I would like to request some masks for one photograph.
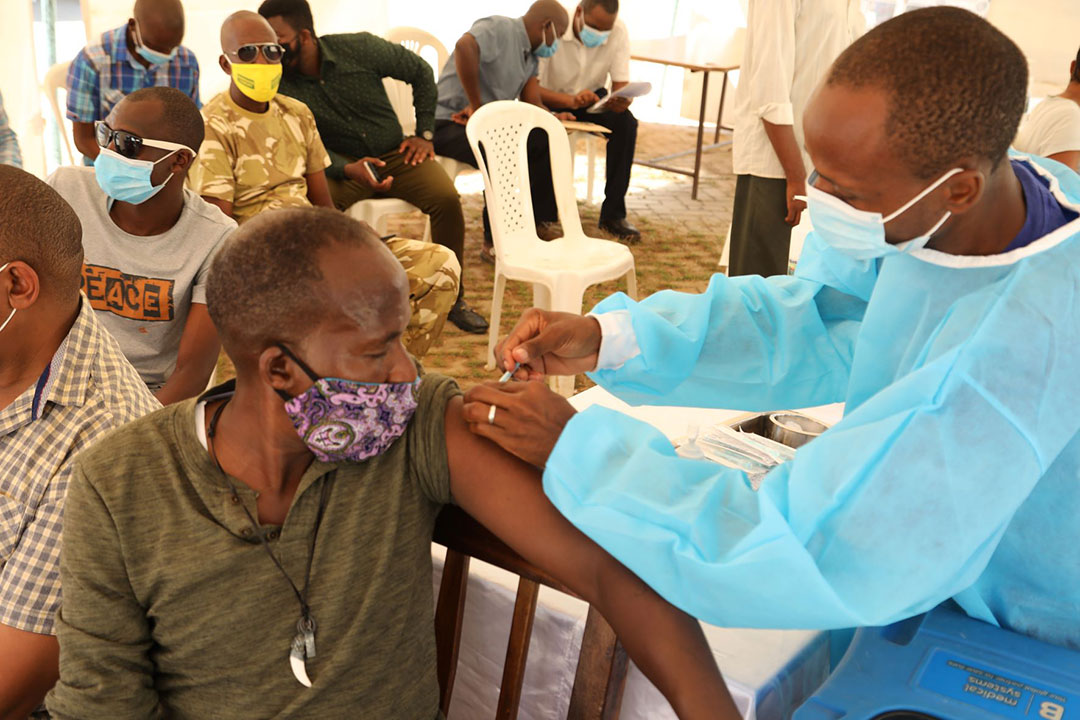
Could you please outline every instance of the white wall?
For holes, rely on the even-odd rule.
[[[1075,59],[1080,43],[1080,0],[992,0],[987,18],[1022,48],[1028,59],[1031,85],[1030,92],[1033,99],[1060,92],[1067,83],[1070,62]]]

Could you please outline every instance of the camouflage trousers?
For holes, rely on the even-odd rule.
[[[441,333],[449,312],[457,300],[461,271],[460,266],[453,252],[441,245],[406,238],[394,237],[385,242],[387,246],[403,266],[409,282],[410,300],[412,314],[403,338],[406,349],[416,358],[422,358]]]

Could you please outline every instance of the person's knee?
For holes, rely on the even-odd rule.
[[[462,215],[461,198],[451,180],[445,183],[440,183],[432,187],[427,202],[429,209],[428,214],[438,216]]]
[[[617,114],[617,122],[615,131],[620,132],[629,136],[636,136],[638,125],[638,120],[628,109],[622,113]]]

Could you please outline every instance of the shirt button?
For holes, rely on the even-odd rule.
[[[239,504],[240,502],[240,498],[236,495],[232,495],[230,499],[233,504]]]
[[[241,536],[246,538],[251,536],[252,532],[251,528],[245,527],[240,532]]]
[[[267,536],[269,540],[276,540],[280,534],[280,530],[271,530]]]

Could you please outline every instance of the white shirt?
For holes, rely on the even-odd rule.
[[[617,20],[606,42],[596,48],[586,48],[574,33],[573,16],[554,56],[539,61],[539,82],[542,87],[555,92],[575,94],[583,90],[594,90],[606,87],[609,75],[612,83],[630,81],[629,67],[630,57],[630,46],[628,32],[621,20]]]
[[[735,174],[746,174],[769,178],[785,178],[783,169],[766,134],[762,119],[780,125],[792,125],[808,173],[811,165],[803,143],[802,114],[809,98],[835,59],[863,30],[866,23],[857,0],[750,0],[744,54],[735,99],[734,114],[733,170]]]
[[[1014,143],[1014,148],[1022,152],[1044,157],[1063,152],[1080,151],[1080,104],[1069,99],[1055,96],[1044,99],[1028,117],[1022,125]]]

